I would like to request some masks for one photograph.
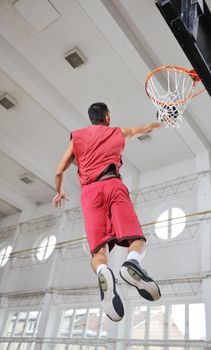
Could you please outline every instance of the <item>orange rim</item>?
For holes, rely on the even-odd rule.
[[[150,73],[147,77],[145,81],[145,89],[146,93],[150,99],[160,105],[175,106],[184,103],[188,100],[194,97],[195,97],[207,89],[204,88],[202,89],[197,92],[198,93],[193,94],[193,91],[197,82],[201,81],[200,77],[198,75],[195,71],[194,69],[190,70],[187,69],[179,66],[159,66]],[[192,79],[192,88],[190,92],[187,96],[188,97],[178,100],[179,101],[169,103],[163,102],[156,98],[151,95],[148,91],[148,83],[152,76],[153,76],[158,72],[163,70],[164,71],[174,72],[177,71],[182,73],[185,75],[189,75]]]

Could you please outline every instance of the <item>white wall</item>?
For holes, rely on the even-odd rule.
[[[6,265],[0,269],[0,288],[4,296],[1,300],[1,317],[5,320],[8,313],[16,309],[22,310],[29,307],[43,310],[43,320],[48,320],[40,331],[41,336],[56,337],[62,312],[70,307],[99,306],[99,296],[96,277],[91,269],[86,241],[82,239],[85,235],[83,222],[80,211],[67,208],[53,212],[49,205],[44,205],[28,216],[28,221],[23,221],[24,215],[1,219],[0,244],[11,243],[13,247],[13,252],[22,251],[22,253],[12,257]],[[175,172],[171,178],[169,168],[156,170],[140,176],[140,190],[132,190],[131,195],[138,216],[143,226],[143,230],[147,237],[148,243],[147,253],[143,263],[148,272],[159,282],[163,296],[159,303],[180,302],[190,301],[195,302],[205,302],[207,317],[207,339],[211,341],[210,304],[208,296],[211,292],[210,285],[207,281],[207,276],[211,274],[211,247],[210,243],[211,223],[210,217],[206,214],[197,215],[188,217],[185,230],[177,238],[166,241],[159,239],[154,233],[154,224],[146,225],[155,221],[164,210],[173,207],[178,207],[184,210],[185,214],[190,215],[200,211],[203,193],[210,194],[210,173],[190,175],[194,167],[192,159],[184,164],[174,164]],[[27,250],[37,246],[40,239],[51,234],[55,235],[58,243],[66,241],[73,241],[59,246],[45,263],[38,263],[33,252]],[[110,262],[116,274],[126,255],[126,248],[117,248],[111,254]],[[140,300],[135,292],[120,282],[121,293],[125,299],[126,304],[135,305]],[[206,211],[211,201],[211,197],[206,199]],[[9,295],[13,296],[13,303],[6,302]],[[31,292],[34,297],[18,294],[22,293]],[[117,335],[122,333],[121,323]],[[87,291],[91,291],[92,296],[87,296]],[[61,291],[68,293],[65,298]],[[0,324],[1,332],[4,326]],[[179,169],[184,169],[182,174]],[[12,223],[12,228],[7,224]],[[39,297],[39,293],[44,293]],[[51,295],[47,292],[51,291]]]

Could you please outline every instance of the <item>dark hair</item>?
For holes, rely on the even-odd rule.
[[[105,118],[109,111],[107,106],[106,104],[101,102],[96,102],[98,103],[94,103],[89,107],[88,112],[91,123],[96,125],[105,123],[104,122]]]

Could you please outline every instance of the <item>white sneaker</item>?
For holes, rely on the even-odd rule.
[[[117,292],[116,287],[116,283],[114,275],[111,269],[104,267],[98,274],[98,278],[101,297],[102,307],[107,316],[113,321],[116,322],[120,321],[123,318],[124,314],[124,309],[123,304],[120,297]]]
[[[131,260],[126,260],[123,264],[120,269],[120,275],[122,278],[124,280],[129,284],[135,287],[139,293],[142,297],[148,300],[153,301],[160,299],[161,295],[161,293],[159,287],[151,277],[147,274],[146,270],[142,269],[139,264],[137,260],[133,259],[129,259]]]

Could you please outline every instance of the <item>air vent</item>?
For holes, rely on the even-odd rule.
[[[138,140],[144,142],[142,141],[146,141],[150,139],[151,137],[151,135],[149,134],[144,134],[137,137]]]
[[[34,182],[34,176],[30,174],[26,173],[24,174],[19,177],[22,182],[28,185],[29,184]]]
[[[0,103],[4,108],[8,110],[15,106],[17,102],[14,98],[7,94],[5,94],[1,96],[0,99]]]
[[[85,56],[83,54],[78,48],[75,48],[73,49],[67,53],[66,52],[65,58],[68,62],[73,68],[76,68],[80,66],[86,62],[87,60]]]

